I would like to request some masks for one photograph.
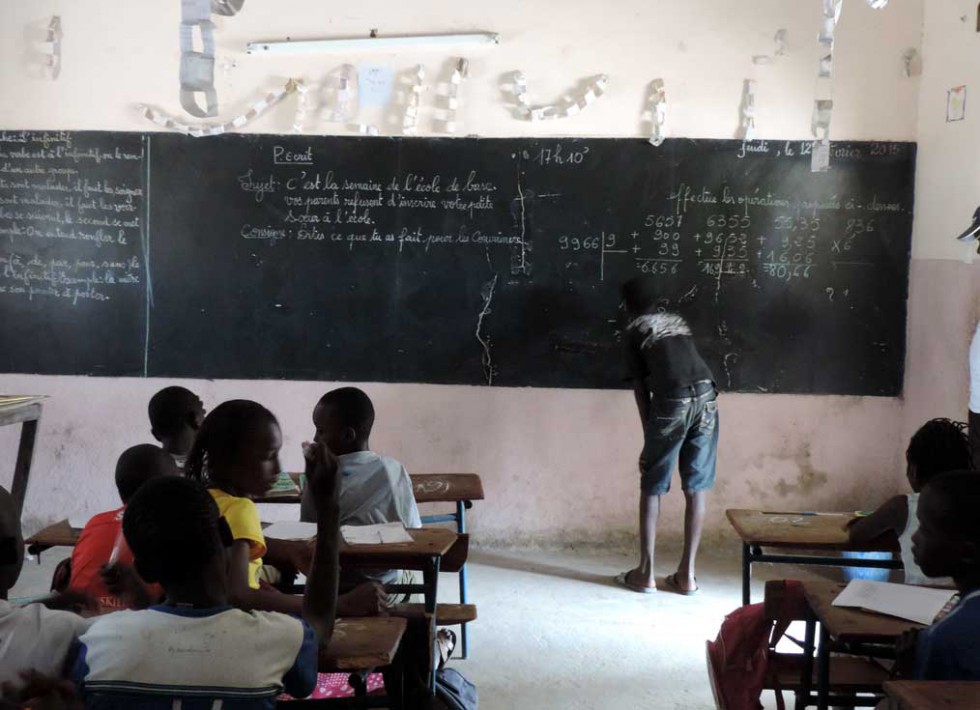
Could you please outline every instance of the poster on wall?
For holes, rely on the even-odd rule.
[[[965,117],[966,93],[967,85],[961,85],[949,89],[947,93],[946,118],[947,122],[963,121]]]

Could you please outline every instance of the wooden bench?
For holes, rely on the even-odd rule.
[[[456,473],[426,474],[410,474],[416,503],[452,503],[455,507],[455,511],[450,513],[422,516],[422,523],[427,524],[450,522],[455,523],[457,532],[463,535],[466,531],[465,511],[472,508],[473,500],[484,500],[484,490],[479,475],[474,473]],[[461,605],[467,605],[467,574],[464,560],[458,569],[459,575],[459,596]],[[468,655],[468,641],[465,623],[461,630],[461,650],[460,657],[465,659]],[[444,559],[443,564],[443,571],[452,571],[446,568]]]

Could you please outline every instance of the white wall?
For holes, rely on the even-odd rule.
[[[963,245],[954,239],[971,221],[973,213],[980,204],[980,93],[980,35],[977,31],[977,4],[971,0],[945,0],[926,4],[923,28],[923,70],[919,100],[918,155],[906,388],[904,437],[927,419],[936,416],[965,417],[968,388],[967,352],[969,340],[980,317],[980,260],[976,259],[975,245]],[[948,89],[965,84],[968,88],[965,121],[946,123],[946,97]]]
[[[470,78],[462,89],[461,132],[489,136],[562,135],[637,136],[647,83],[658,76],[666,79],[672,133],[688,137],[733,137],[737,129],[743,78],[757,78],[757,131],[766,138],[808,137],[818,53],[819,0],[617,0],[454,2],[446,1],[327,3],[317,0],[248,1],[239,17],[219,19],[217,87],[223,116],[231,116],[291,75],[317,81],[344,61],[386,63],[401,72],[423,61],[430,77],[445,76],[446,55],[431,51],[342,57],[325,54],[275,59],[244,54],[245,41],[281,37],[362,36],[375,26],[383,34],[491,30],[501,33],[501,46],[470,52]],[[367,386],[380,411],[375,447],[403,459],[412,470],[477,470],[483,475],[490,499],[474,510],[474,524],[484,540],[607,538],[633,530],[640,434],[630,395],[624,392],[537,390],[375,384]],[[177,113],[179,2],[1,0],[3,21],[0,25],[0,128],[150,130],[133,108],[141,102]],[[900,400],[868,398],[724,395],[718,493],[712,499],[710,530],[725,531],[723,508],[749,505],[866,507],[891,492],[898,477],[903,409]],[[119,450],[146,438],[145,401],[164,381],[67,377],[4,376],[0,390],[49,394],[25,516],[29,527],[73,513],[94,512],[114,504],[110,472]],[[836,47],[833,134],[836,139],[915,140],[919,80],[902,75],[902,52],[920,46],[923,0],[896,0],[877,13],[858,0],[846,0]],[[308,435],[311,404],[333,383],[190,381],[210,406],[236,395],[262,400],[281,417],[286,431],[286,464],[297,465],[296,443]],[[513,119],[501,93],[502,78],[518,68],[527,74],[532,102],[549,102],[582,79],[604,71],[612,77],[607,95],[577,118],[535,125]],[[63,72],[57,83],[35,78],[29,41],[52,13],[61,15],[64,29]],[[287,103],[255,123],[249,131],[288,132],[294,106]],[[788,54],[772,66],[754,66],[752,55],[771,53],[775,31],[788,30]],[[680,506],[676,492],[665,502],[665,530],[679,530]],[[426,100],[420,134],[431,131],[431,90]],[[11,432],[0,433],[0,453],[13,451]]]

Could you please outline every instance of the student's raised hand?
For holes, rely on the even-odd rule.
[[[339,461],[325,444],[304,442],[302,446],[306,467],[307,484],[310,488],[313,500],[318,509],[336,502],[339,495],[340,486]]]
[[[387,597],[381,584],[374,582],[367,582],[356,587],[347,593],[340,596],[337,602],[337,616],[344,617],[357,617],[376,616],[385,614],[387,610]]]

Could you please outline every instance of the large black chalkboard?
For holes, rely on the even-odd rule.
[[[618,284],[637,273],[648,273],[660,283],[665,305],[687,315],[723,390],[898,395],[902,387],[915,145],[900,143],[834,143],[831,172],[811,173],[807,142],[670,140],[658,149],[634,139],[403,139],[248,135],[196,139],[170,134],[79,134],[73,139],[147,145],[142,167],[131,178],[149,180],[142,235],[150,273],[142,297],[105,303],[97,318],[118,319],[93,335],[76,306],[63,299],[41,300],[37,313],[80,321],[84,332],[66,334],[46,371],[131,374],[137,352],[148,376],[384,381],[602,388],[623,386]],[[9,370],[36,371],[26,346],[13,343],[3,365]],[[20,298],[0,293],[0,313],[19,319],[24,306]],[[97,367],[78,354],[90,352],[100,336],[106,347]]]

